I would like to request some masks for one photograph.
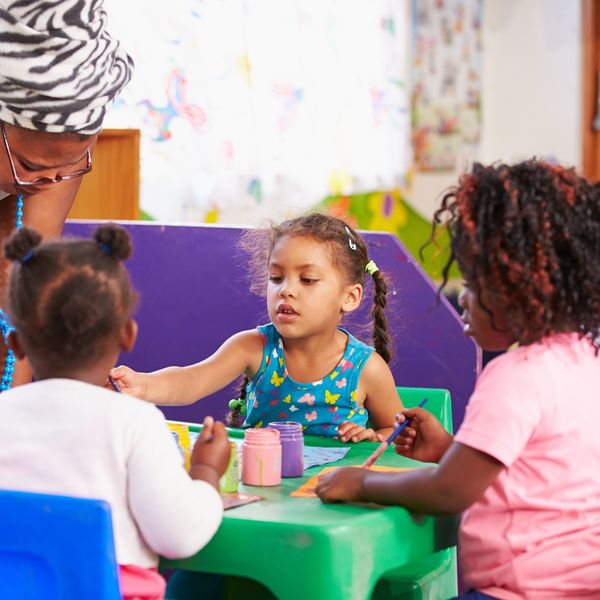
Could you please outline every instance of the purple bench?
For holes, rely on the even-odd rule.
[[[133,237],[134,254],[127,264],[134,284],[141,297],[136,316],[141,330],[135,350],[119,359],[136,370],[149,371],[171,365],[184,365],[202,360],[213,352],[231,335],[241,330],[252,328],[268,320],[265,300],[249,292],[243,256],[236,247],[241,228],[204,225],[165,225],[141,222],[123,222]],[[364,232],[372,258],[389,278],[389,302],[386,310],[394,343],[394,356],[391,366],[397,385],[413,387],[440,387],[451,391],[455,431],[462,420],[465,404],[473,388],[481,363],[481,352],[472,340],[463,336],[462,323],[454,310],[445,299],[435,306],[435,287],[396,236],[385,233]],[[170,419],[198,422],[209,413],[220,419],[225,412],[228,400],[236,396],[238,387],[237,383],[193,405],[163,408],[165,415]],[[372,295],[372,284],[368,282],[363,306],[344,324],[350,331],[370,343],[368,312]],[[65,227],[65,235],[88,237],[98,222],[88,221],[69,221]]]

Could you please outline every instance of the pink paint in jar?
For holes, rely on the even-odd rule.
[[[246,429],[242,446],[242,481],[245,485],[260,486],[272,486],[279,485],[281,481],[281,466],[282,450],[279,431],[269,428],[258,428],[256,429]]]

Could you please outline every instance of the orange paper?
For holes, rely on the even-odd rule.
[[[317,497],[315,492],[319,477],[327,473],[343,467],[325,467],[325,468],[302,484],[302,485],[289,495],[293,497],[308,498]],[[401,472],[414,470],[410,468],[403,468],[380,466],[374,465],[368,469],[372,471],[389,472]],[[357,465],[352,465],[358,468],[363,468]]]

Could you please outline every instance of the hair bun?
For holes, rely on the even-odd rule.
[[[96,326],[101,317],[101,313],[95,303],[88,298],[75,296],[70,298],[60,309],[60,313],[62,318],[62,326],[67,334],[68,338],[80,336],[85,334]]]
[[[40,244],[42,237],[38,232],[26,226],[22,226],[21,228],[13,232],[4,243],[3,248],[5,257],[12,261],[21,261],[24,257]]]
[[[123,228],[115,224],[108,224],[98,227],[94,232],[93,237],[99,245],[103,251],[119,260],[126,260],[131,255],[132,247],[131,239],[129,233]]]

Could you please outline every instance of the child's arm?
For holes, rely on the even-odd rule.
[[[160,405],[183,405],[192,403],[223,388],[245,372],[255,373],[260,365],[263,348],[263,340],[258,330],[248,330],[231,336],[213,355],[198,363],[183,367],[170,367],[150,373],[137,372],[125,366],[119,366],[111,371],[111,376],[123,392]]]
[[[155,553],[170,558],[181,558],[194,554],[209,541],[216,531],[222,519],[223,505],[218,489],[218,475],[224,470],[230,455],[230,451],[223,426],[217,423],[211,426],[212,418],[208,417],[205,421],[206,430],[195,444],[192,457],[193,465],[190,475],[184,469],[182,457],[162,414],[153,406],[147,405],[145,411],[135,410],[136,418],[128,424],[124,437],[124,446],[129,445],[126,463],[126,487],[128,504],[139,531],[147,544]]]
[[[219,479],[226,471],[230,458],[231,451],[227,432],[222,422],[215,422],[212,417],[205,417],[203,427],[193,447],[190,462],[190,477],[195,480],[205,481],[219,491]]]
[[[407,473],[383,473],[360,468],[344,468],[320,478],[316,491],[323,502],[345,501],[352,502],[375,502],[380,504],[401,505],[414,512],[439,515],[460,513],[473,504],[494,481],[505,466],[489,455],[459,443],[455,442],[446,453],[437,467],[417,469]]]
[[[355,423],[347,421],[338,426],[338,435],[341,440],[356,442],[364,440],[381,441],[393,431],[397,413],[401,411],[403,406],[397,392],[393,377],[388,365],[379,354],[373,353],[367,361],[360,376],[359,383],[359,389],[365,393],[365,406],[374,429],[366,429]]]

